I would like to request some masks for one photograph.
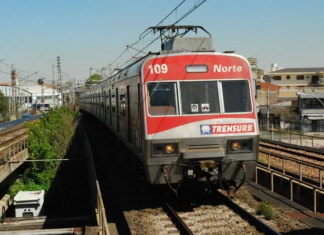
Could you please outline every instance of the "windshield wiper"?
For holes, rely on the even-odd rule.
[[[164,79],[160,78],[159,82],[157,84],[154,88],[151,95],[151,99],[153,96],[153,95],[157,89],[157,88],[162,80]]]

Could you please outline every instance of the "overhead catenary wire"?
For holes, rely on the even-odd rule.
[[[184,0],[179,4],[178,5],[178,6],[174,8],[171,12],[160,21],[156,26],[158,26],[163,23],[163,21],[167,19],[170,15],[180,7],[186,0]],[[126,47],[126,49],[113,61],[108,65],[104,68],[107,68],[117,61],[127,50],[128,52],[128,47]],[[133,46],[139,42],[140,42],[140,40],[146,37],[151,31],[152,30],[148,31],[146,34],[145,33],[143,37],[141,37],[135,42],[129,45],[130,46],[132,47]]]
[[[195,10],[203,4],[203,3],[207,1],[208,0],[203,0],[201,1],[200,1],[196,3],[195,4],[191,9],[186,12],[188,13],[186,13],[181,17],[174,23],[171,25],[173,26],[175,25],[185,18]],[[132,57],[136,57],[138,55],[147,48],[154,43],[154,42],[160,38],[160,36],[159,36],[154,39],[147,45],[141,50],[142,51],[137,53]],[[119,67],[122,67],[132,60],[132,58],[128,60]]]
[[[8,75],[12,75],[11,74],[4,72],[0,70],[0,72]]]

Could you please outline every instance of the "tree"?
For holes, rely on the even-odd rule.
[[[93,85],[100,83],[101,79],[101,76],[98,74],[93,74],[92,76],[88,78],[85,84],[86,88],[88,88],[92,86]]]
[[[1,90],[0,93],[0,114],[1,114],[3,119],[7,119],[6,118],[8,114],[8,110],[9,106],[8,102],[6,98],[2,92]]]
[[[286,123],[290,123],[294,121],[296,118],[296,114],[294,112],[295,107],[276,107],[276,109],[275,116],[279,118],[280,118],[281,122],[284,124],[284,128],[287,128],[286,125],[287,127]]]
[[[66,81],[64,86],[66,89],[70,89],[73,88],[73,80],[68,80],[67,83]]]

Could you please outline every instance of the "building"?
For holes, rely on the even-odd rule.
[[[306,120],[310,120],[314,121],[319,120],[324,120],[324,92],[297,92],[298,100],[298,110],[300,119]]]
[[[324,67],[312,68],[290,68],[278,69],[277,64],[272,64],[271,71],[267,74],[270,78],[271,83],[279,86],[279,91],[278,100],[285,100],[289,99],[293,100],[297,100],[296,92],[301,91],[310,91],[308,92],[317,91],[324,91]]]
[[[256,103],[257,103],[261,106],[267,105],[269,99],[269,104],[275,103],[278,101],[279,87],[273,84],[268,83],[264,82],[258,82],[257,85],[257,96]]]
[[[12,100],[13,94],[16,95],[16,100],[18,104],[19,111],[25,111],[29,106],[29,109],[39,109],[43,104],[51,107],[56,106],[62,106],[62,101],[61,94],[54,88],[54,100],[53,97],[53,89],[52,85],[44,83],[43,86],[36,84],[30,84],[26,83],[22,84],[15,88],[10,85],[12,84],[8,82],[6,83],[0,83],[0,90],[9,101],[10,103]],[[12,90],[16,89],[15,94]],[[55,105],[54,103],[55,100]]]

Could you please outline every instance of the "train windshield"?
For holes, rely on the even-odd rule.
[[[252,110],[250,92],[249,86],[249,82],[246,80],[236,80],[232,81],[221,81],[223,96],[225,113],[230,113],[251,112]]]
[[[190,114],[213,113],[220,113],[219,97],[217,85],[217,81],[199,81],[195,82],[181,82],[180,85],[181,94],[182,110],[183,114]]]
[[[151,82],[147,84],[147,93],[148,109],[148,113],[152,116],[177,115],[179,114],[178,108],[177,87],[177,83],[175,82]]]

